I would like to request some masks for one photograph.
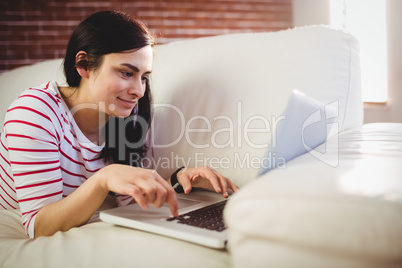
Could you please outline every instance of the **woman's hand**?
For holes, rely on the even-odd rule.
[[[111,164],[101,169],[88,179],[71,194],[59,201],[47,205],[41,208],[38,213],[34,224],[35,232],[35,237],[52,235],[59,230],[66,231],[73,227],[79,226],[87,222],[88,220],[99,207],[105,199],[109,191],[125,195],[129,195],[133,197],[143,209],[147,209],[149,204],[158,208],[167,202],[173,216],[178,216],[178,206],[175,192],[171,186],[153,170],[132,167],[125,165]]]
[[[231,190],[235,192],[239,190],[239,188],[227,178],[223,176],[213,169],[208,167],[204,167],[190,168],[188,167],[183,169],[177,174],[177,178],[179,183],[183,188],[186,194],[190,192],[193,187],[197,187],[207,189],[213,189],[218,193],[222,193],[223,197],[228,197],[229,195],[228,191]]]
[[[125,165],[112,164],[112,165],[107,166],[100,170],[98,176],[102,177],[102,184],[105,189],[119,194],[131,196],[143,209],[148,209],[148,205],[151,205],[156,208],[160,208],[164,203],[168,203],[173,216],[178,216],[178,207],[175,192],[168,182],[163,179],[155,170],[133,167]]]

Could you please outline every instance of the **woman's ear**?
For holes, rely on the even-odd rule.
[[[79,51],[76,55],[75,62],[75,66],[77,71],[82,78],[88,78],[88,54],[84,51]]]

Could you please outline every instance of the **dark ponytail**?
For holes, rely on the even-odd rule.
[[[128,14],[116,11],[102,11],[93,14],[80,23],[72,34],[68,44],[64,61],[64,71],[68,85],[71,87],[78,87],[81,81],[81,77],[75,68],[79,66],[87,69],[96,71],[102,64],[104,55],[142,48],[149,45],[154,46],[154,39],[152,35],[144,24],[135,18],[131,18]],[[106,143],[100,157],[110,162],[134,165],[138,167],[148,148],[145,142],[147,133],[149,129],[151,121],[151,94],[149,85],[147,82],[145,94],[138,102],[138,109],[137,113],[133,110],[129,117],[125,118],[118,118],[110,117],[103,131]],[[88,55],[82,60],[76,61],[76,56],[79,51],[85,51]]]

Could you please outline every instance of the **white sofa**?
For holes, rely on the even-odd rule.
[[[32,240],[28,239],[21,225],[19,211],[0,211],[0,267],[401,267],[402,263],[402,125],[387,123],[362,125],[363,117],[360,83],[359,48],[356,39],[349,34],[323,26],[313,26],[270,33],[224,35],[156,46],[152,80],[155,115],[153,130],[153,164],[160,174],[167,178],[175,168],[183,164],[195,166],[208,164],[231,179],[242,188],[239,192],[231,197],[225,211],[225,219],[229,229],[229,244],[227,250],[216,250],[161,236],[115,226],[98,221],[95,214],[92,222],[81,227]],[[337,124],[340,132],[314,150],[318,155],[310,152],[288,162],[282,167],[259,176],[260,166],[276,129],[275,119],[283,113],[290,95],[295,87],[324,104],[336,102],[338,106]],[[0,75],[0,89],[1,99],[0,122],[2,126],[6,108],[23,89],[51,80],[64,84],[60,58],[13,70]],[[113,200],[107,200],[102,208],[113,206]]]

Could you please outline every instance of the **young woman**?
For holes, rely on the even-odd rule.
[[[103,202],[109,193],[115,193],[118,204],[135,201],[145,210],[149,206],[160,207],[167,202],[174,217],[178,212],[174,188],[153,170],[141,168],[140,162],[130,163],[133,153],[137,156],[133,159],[141,159],[147,150],[145,139],[151,121],[151,94],[148,82],[152,69],[154,39],[145,26],[140,22],[121,12],[103,11],[92,15],[79,24],[71,36],[65,56],[64,67],[68,87],[61,87],[54,81],[26,90],[8,109],[1,137],[0,154],[0,209],[21,209],[22,221],[27,233],[30,238],[51,235],[58,231],[63,231],[86,223]],[[208,167],[186,168],[175,171],[172,177],[175,185],[179,185],[186,194],[194,187],[211,188],[227,197],[229,190],[238,191],[237,187],[229,180]]]

